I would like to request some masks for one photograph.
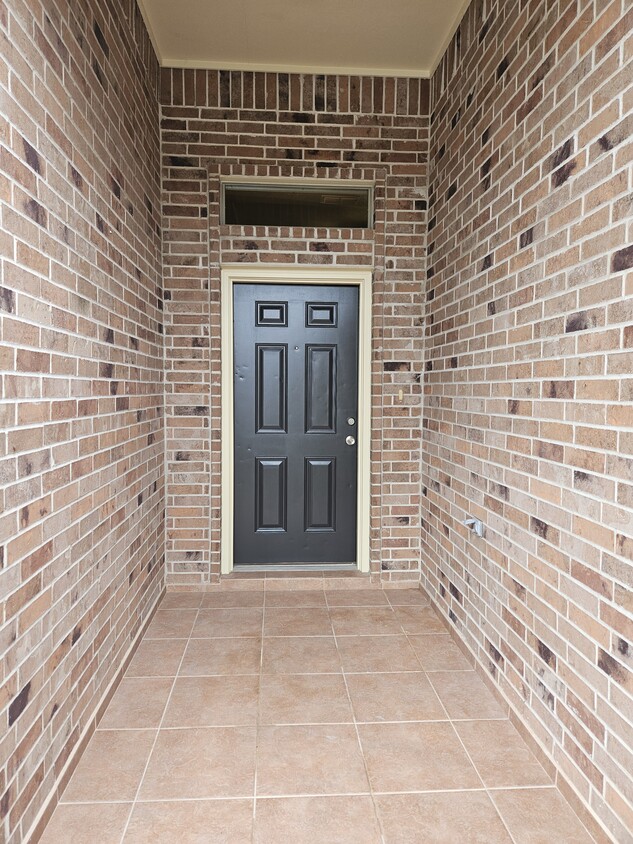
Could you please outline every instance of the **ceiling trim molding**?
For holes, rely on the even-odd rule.
[[[375,77],[418,78],[428,79],[430,75],[428,69],[391,68],[341,67],[300,65],[291,65],[237,62],[226,62],[218,63],[210,61],[192,60],[184,60],[179,58],[159,57],[161,67],[193,69],[203,69],[221,71],[268,72],[277,73],[356,76]]]
[[[429,79],[433,76],[452,40],[472,0],[463,0],[453,24],[443,42],[441,43],[429,73]]]
[[[159,47],[158,39],[152,25],[151,18],[148,12],[145,4],[145,0],[136,0],[137,5],[141,13],[143,19],[155,53],[160,66],[164,66],[163,61],[162,53]]]
[[[186,59],[164,56],[160,48],[159,41],[146,6],[146,0],[136,0],[160,66],[168,68],[175,68],[240,71],[357,76],[431,79],[437,69],[460,24],[463,17],[472,0],[463,0],[454,21],[445,38],[440,44],[430,68],[393,68],[303,65],[287,65],[267,63],[229,62],[218,62]]]

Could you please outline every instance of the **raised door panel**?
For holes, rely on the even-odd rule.
[[[305,399],[306,413],[306,433],[336,433],[336,387],[337,347],[333,345],[306,345]]]
[[[255,528],[257,532],[268,532],[273,531],[282,532],[286,531],[287,521],[287,459],[257,458],[255,462],[255,505],[256,523]]]
[[[305,531],[312,532],[334,531],[336,527],[335,521],[336,507],[336,458],[307,458],[305,462],[305,486],[304,490],[305,512]]]
[[[257,344],[255,352],[256,358],[255,387],[255,400],[256,416],[255,429],[257,433],[272,432],[287,432],[287,410],[288,394],[287,371],[287,345]]]

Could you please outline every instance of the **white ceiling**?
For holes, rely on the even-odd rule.
[[[429,76],[435,68],[468,4],[468,0],[138,0],[161,64],[165,66],[297,72],[413,76]]]

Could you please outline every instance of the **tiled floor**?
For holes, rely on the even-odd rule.
[[[313,844],[421,844],[425,842],[545,844],[581,844],[592,840],[506,717],[504,712],[460,652],[418,590],[228,591],[202,595],[170,594],[164,599],[42,839],[42,844],[146,844],[166,841],[181,844]]]

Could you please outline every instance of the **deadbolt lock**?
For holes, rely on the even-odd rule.
[[[347,424],[350,426],[356,425],[355,424],[356,421],[354,417],[348,417],[347,420]]]
[[[354,437],[350,435],[351,436],[347,436],[346,440],[346,444],[350,446],[352,446],[354,445],[356,441]]]

